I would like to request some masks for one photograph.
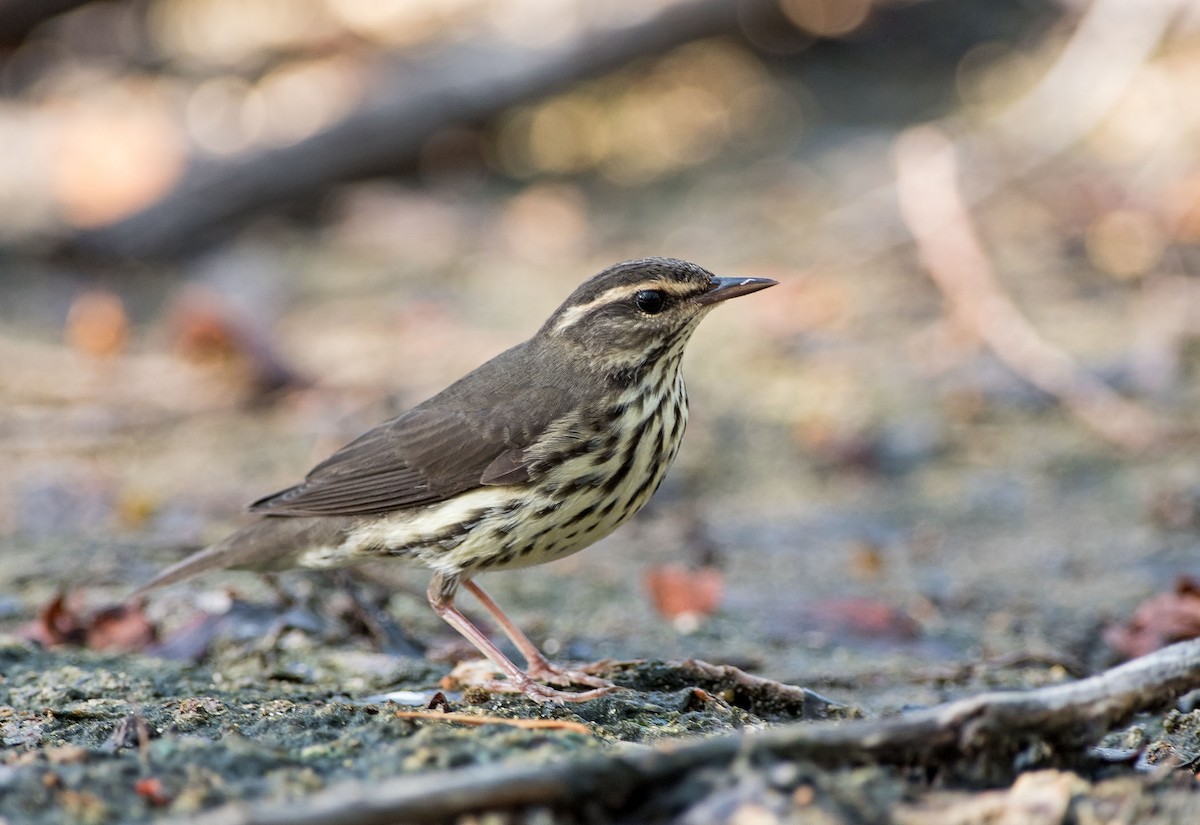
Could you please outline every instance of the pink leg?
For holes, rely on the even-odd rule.
[[[427,595],[431,606],[438,615],[468,640],[509,678],[509,684],[501,683],[491,685],[496,689],[513,689],[523,693],[535,702],[585,702],[609,692],[610,687],[579,693],[560,691],[535,682],[530,676],[515,665],[476,627],[454,605],[454,594],[459,582],[457,578],[435,574],[430,584]]]
[[[599,688],[610,688],[615,686],[612,682],[579,670],[566,670],[552,665],[528,637],[507,616],[487,593],[473,580],[468,579],[462,582],[462,586],[472,593],[526,660],[528,665],[526,674],[532,678],[564,686],[576,684]]]

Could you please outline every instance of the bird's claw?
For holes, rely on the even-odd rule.
[[[596,663],[592,665],[585,665],[579,669],[563,668],[552,664],[543,657],[528,660],[528,665],[525,671],[531,680],[561,687],[578,686],[583,686],[595,688],[612,688],[616,685],[610,680],[596,676],[590,671],[597,666],[605,663]]]
[[[478,686],[489,691],[500,693],[521,693],[531,700],[539,704],[549,703],[558,704],[587,702],[608,694],[618,689],[617,686],[611,684],[581,692],[575,692],[559,690],[531,679],[519,681],[500,679],[483,681]]]
[[[557,667],[544,661],[535,663],[526,671],[515,669],[507,674],[509,678],[494,678],[497,674],[496,666],[486,660],[470,660],[459,663],[444,681],[444,685],[473,686],[491,692],[512,694],[521,693],[537,703],[553,702],[558,704],[586,702],[618,689],[613,683],[585,672],[589,665],[580,670],[569,670]],[[575,685],[593,688],[587,691],[577,692],[559,690],[553,686],[564,687]]]

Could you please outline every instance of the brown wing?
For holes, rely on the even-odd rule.
[[[487,484],[517,484],[529,479],[521,459],[525,449],[555,420],[571,410],[569,393],[554,387],[523,388],[508,394],[482,408],[471,401],[493,394],[457,386],[359,437],[314,468],[300,484],[252,503],[250,513],[290,516],[376,514],[439,501]]]

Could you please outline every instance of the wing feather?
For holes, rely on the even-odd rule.
[[[363,434],[312,469],[302,483],[254,502],[248,509],[256,514],[284,516],[315,516],[375,514],[438,502],[485,484],[519,483],[529,478],[522,465],[523,453],[548,427],[572,411],[569,392],[552,386],[514,388],[485,407],[470,404],[479,394],[469,384],[475,373],[437,397]],[[506,472],[486,476],[489,467],[500,457]]]

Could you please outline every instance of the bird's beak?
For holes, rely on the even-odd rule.
[[[741,278],[713,277],[709,290],[694,299],[699,305],[711,305],[732,298],[752,293],[776,285],[777,281],[767,278]]]

